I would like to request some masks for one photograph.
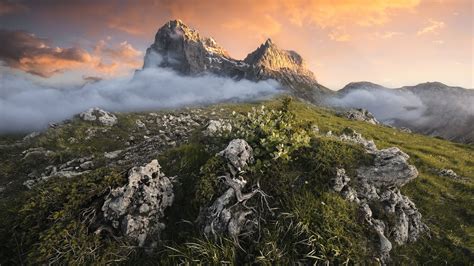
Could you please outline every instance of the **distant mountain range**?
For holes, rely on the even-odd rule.
[[[434,136],[438,136],[454,141],[468,143],[474,143],[474,90],[465,89],[460,87],[453,87],[437,82],[430,82],[419,84],[415,86],[405,86],[400,88],[390,89],[377,84],[366,82],[354,82],[347,85],[338,92],[336,103],[346,107],[360,107],[365,108],[372,112],[379,120],[397,127],[406,127],[411,129],[416,132]],[[386,113],[393,111],[392,104],[398,104],[400,108],[393,113]],[[366,99],[372,97],[371,101]],[[402,102],[392,102],[398,100]]]
[[[437,136],[456,141],[470,143],[474,142],[474,91],[458,87],[451,87],[438,82],[432,82],[392,89],[368,82],[358,82],[350,83],[337,92],[329,89],[318,82],[314,73],[308,69],[302,57],[294,51],[280,49],[270,38],[242,60],[232,58],[227,51],[211,38],[201,36],[197,31],[189,27],[179,20],[174,20],[168,22],[158,30],[153,44],[148,48],[145,56],[143,69],[154,67],[164,67],[171,68],[183,75],[194,76],[209,73],[238,80],[245,79],[256,81],[272,79],[278,81],[282,89],[297,97],[318,105],[333,105],[350,108],[354,107],[367,109],[374,114],[376,118],[384,123],[399,127],[406,127],[420,133]]]

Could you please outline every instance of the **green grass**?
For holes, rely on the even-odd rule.
[[[317,125],[322,133],[288,150],[288,157],[272,160],[273,146],[264,147],[260,139],[267,138],[272,131],[264,123],[250,141],[254,148],[261,148],[256,157],[256,163],[249,171],[247,178],[254,184],[259,183],[264,191],[272,196],[272,206],[278,210],[277,214],[265,213],[266,222],[262,229],[258,244],[244,238],[241,244],[246,250],[237,249],[227,240],[215,241],[203,238],[192,224],[199,213],[199,207],[208,204],[221,189],[215,177],[223,171],[226,164],[214,154],[226,146],[230,137],[210,138],[196,133],[188,143],[162,153],[158,158],[166,175],[177,177],[175,207],[166,212],[167,226],[162,236],[163,243],[155,253],[133,253],[119,246],[127,244],[95,237],[81,221],[79,216],[89,205],[100,206],[100,197],[110,185],[115,186],[124,180],[123,169],[101,168],[87,175],[65,180],[52,180],[34,190],[25,192],[21,184],[33,169],[40,170],[50,164],[62,163],[70,159],[93,154],[100,157],[105,152],[124,148],[130,137],[143,138],[143,131],[136,129],[135,120],[153,119],[146,113],[118,114],[119,124],[103,132],[104,127],[95,125],[97,132],[94,138],[86,139],[89,123],[76,120],[57,129],[50,129],[30,144],[14,145],[22,136],[0,136],[0,184],[8,188],[0,197],[0,237],[11,240],[0,245],[0,263],[45,263],[51,259],[55,251],[70,247],[59,262],[86,263],[96,259],[105,263],[126,254],[131,263],[155,261],[170,265],[185,261],[192,263],[215,264],[223,262],[237,263],[286,264],[299,260],[308,263],[329,262],[333,264],[352,263],[366,264],[372,260],[374,235],[356,220],[356,206],[343,200],[339,195],[329,191],[328,182],[336,167],[344,167],[352,178],[358,166],[372,162],[372,158],[364,153],[361,147],[323,136],[328,130],[337,133],[350,128],[373,140],[379,148],[397,146],[410,155],[410,163],[415,165],[419,171],[419,177],[402,188],[402,193],[410,197],[422,214],[424,220],[431,229],[431,237],[425,236],[417,242],[394,248],[391,254],[395,264],[471,264],[474,258],[474,147],[416,134],[406,133],[387,127],[349,120],[339,117],[331,110],[316,107],[294,100],[290,108],[294,114],[290,130],[279,129],[280,136],[269,141],[291,143],[295,133],[307,136],[310,123]],[[216,104],[204,109],[202,113],[216,117],[234,117],[231,112],[246,113],[262,103],[243,104]],[[44,160],[22,160],[21,152],[30,147],[43,147],[53,151],[55,155]],[[464,178],[455,180],[437,175],[438,169],[450,168]],[[80,251],[95,247],[100,246],[97,257],[91,257]],[[267,109],[281,108],[279,99],[265,102]],[[149,126],[152,135],[159,133],[160,125]],[[81,141],[72,143],[71,137]]]

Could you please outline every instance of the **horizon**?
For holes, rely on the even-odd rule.
[[[0,0],[0,38],[4,44],[0,51],[0,72],[24,76],[41,82],[59,86],[70,83],[80,84],[97,78],[106,79],[129,76],[137,69],[141,68],[145,51],[152,43],[157,30],[169,20],[179,19],[206,37],[211,37],[234,58],[242,59],[270,37],[281,49],[297,51],[303,57],[310,70],[314,72],[319,83],[333,90],[339,90],[350,82],[367,81],[391,88],[395,88],[429,82],[440,82],[450,86],[474,89],[473,72],[473,60],[472,2],[465,0],[444,1],[440,0],[410,0],[369,2],[345,1],[285,1],[250,4],[245,1],[228,3],[228,10],[213,1],[198,2],[192,1],[150,1],[144,0],[132,3],[103,1],[96,3],[85,1],[63,2],[51,0],[40,3],[33,1],[10,1]]]

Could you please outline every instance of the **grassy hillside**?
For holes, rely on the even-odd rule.
[[[214,154],[226,146],[231,136],[205,137],[199,125],[191,134],[188,141],[158,148],[150,156],[156,156],[168,176],[177,176],[175,207],[167,212],[167,227],[162,236],[163,243],[152,254],[131,249],[125,239],[104,238],[93,234],[83,220],[83,213],[91,207],[100,205],[100,199],[110,188],[124,184],[124,174],[132,165],[128,163],[109,165],[103,153],[125,148],[131,142],[140,143],[145,133],[137,128],[135,121],[139,119],[146,124],[149,136],[162,134],[163,125],[147,122],[156,116],[149,113],[118,114],[119,124],[105,131],[98,125],[92,126],[97,130],[93,138],[86,137],[92,124],[77,119],[56,129],[52,129],[28,142],[21,141],[22,136],[4,136],[0,138],[0,186],[5,188],[0,197],[0,239],[9,239],[0,245],[0,263],[33,263],[64,262],[79,263],[127,260],[134,263],[152,260],[172,264],[182,261],[208,263],[235,262],[264,263],[287,263],[298,260],[308,263],[361,263],[372,261],[374,234],[357,220],[357,207],[328,189],[328,180],[336,167],[343,166],[352,177],[356,168],[370,161],[359,146],[324,137],[329,130],[337,134],[348,127],[375,141],[379,148],[397,146],[410,155],[410,163],[416,166],[420,173],[419,177],[404,187],[402,192],[413,200],[431,230],[430,234],[417,242],[396,248],[390,253],[395,264],[445,264],[468,264],[474,260],[474,147],[416,134],[405,133],[392,128],[348,120],[337,116],[331,111],[295,101],[289,108],[293,116],[290,126],[270,130],[283,134],[275,143],[286,141],[291,150],[280,160],[273,160],[274,146],[264,146],[252,141],[254,131],[246,139],[256,149],[256,163],[249,171],[248,177],[254,184],[258,181],[263,190],[272,197],[270,203],[271,207],[279,210],[277,215],[264,208],[262,212],[265,219],[258,240],[243,238],[239,244],[242,248],[235,248],[233,241],[226,239],[215,240],[202,238],[193,227],[181,221],[194,221],[201,206],[214,198],[219,189],[215,176],[223,164]],[[69,179],[54,178],[28,191],[22,184],[33,170],[40,171],[49,165],[64,163],[74,158],[95,155],[95,169],[86,174]],[[262,103],[216,105],[200,109],[200,115],[209,118],[234,118],[233,112],[245,114]],[[43,147],[53,152],[50,157],[25,158],[22,152],[31,147]],[[463,178],[439,177],[438,171],[444,168],[452,169]],[[263,103],[270,110],[282,108],[279,99]],[[307,177],[304,185],[294,185],[300,176]],[[161,111],[155,115],[177,114],[182,111]],[[318,125],[320,134],[310,132],[311,125]],[[310,136],[310,141],[295,137],[299,133]],[[268,133],[261,133],[270,141],[275,141]],[[140,150],[134,155],[141,157]]]

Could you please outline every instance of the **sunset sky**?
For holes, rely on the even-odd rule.
[[[156,30],[169,20],[178,18],[204,35],[212,37],[235,58],[242,59],[269,37],[281,48],[294,50],[301,54],[320,83],[334,89],[339,89],[349,82],[366,80],[392,87],[417,84],[428,81],[439,81],[453,86],[474,87],[473,74],[474,35],[473,24],[473,0],[320,0],[316,1],[292,0],[259,1],[243,0],[184,0],[86,1],[35,0],[25,1],[0,1],[0,71],[17,73],[39,80],[56,84],[128,75],[141,66],[145,49],[152,43]]]

